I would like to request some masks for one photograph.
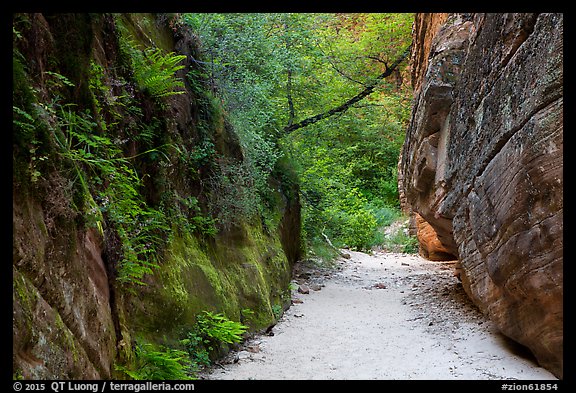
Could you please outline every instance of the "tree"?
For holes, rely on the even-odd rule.
[[[304,233],[310,244],[327,234],[338,247],[346,244],[360,248],[368,248],[377,238],[377,227],[385,224],[386,209],[398,208],[398,196],[395,170],[410,110],[411,92],[403,77],[406,57],[410,49],[412,14],[329,14],[271,13],[267,14],[191,14],[184,17],[195,28],[203,43],[216,88],[223,97],[230,116],[252,161],[267,164],[256,167],[269,167],[283,154],[294,165],[299,177],[303,208]]]
[[[386,71],[376,77],[374,81],[367,86],[362,91],[338,106],[327,111],[305,119],[295,124],[293,122],[294,113],[293,105],[290,106],[290,119],[287,126],[283,130],[288,133],[332,116],[345,111],[355,104],[374,92],[381,80],[393,74],[402,61],[409,55],[411,46],[409,46],[395,62],[389,67],[385,62]],[[288,90],[289,103],[291,103],[291,99],[290,90]],[[290,85],[291,74],[289,71],[289,87]]]

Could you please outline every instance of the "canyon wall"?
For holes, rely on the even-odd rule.
[[[200,45],[189,27],[183,25],[175,14],[14,14],[13,19],[13,342],[13,378],[18,379],[124,379],[137,361],[139,345],[177,347],[193,328],[197,315],[203,311],[220,312],[233,321],[241,320],[254,331],[272,325],[289,300],[291,269],[300,252],[300,217],[297,184],[287,169],[278,166],[268,174],[269,194],[260,210],[247,210],[258,200],[253,188],[241,175],[249,171],[240,142],[200,66]],[[173,72],[171,61],[184,66]]]
[[[412,70],[414,91],[413,112],[399,164],[399,185],[405,209],[417,217],[425,256],[431,252],[440,259],[460,259],[462,283],[469,296],[495,323],[502,333],[530,349],[540,364],[562,379],[563,372],[563,14],[498,14],[417,14],[413,31]]]

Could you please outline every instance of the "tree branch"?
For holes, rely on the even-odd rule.
[[[384,64],[386,68],[387,69],[388,69],[388,65],[387,64],[384,60],[380,59],[380,57],[374,56],[365,56],[366,58],[377,61]]]
[[[328,61],[329,63],[335,71],[343,77],[351,81],[352,82],[359,84],[362,86],[366,86],[366,84],[360,81],[354,79],[346,74],[338,68],[336,66],[333,62],[332,63],[328,57]]]
[[[284,129],[284,133],[289,133],[334,115],[345,111],[353,105],[372,93],[381,80],[391,75],[394,71],[409,54],[410,53],[411,45],[409,45],[406,49],[394,62],[391,66],[386,68],[385,72],[376,77],[377,78],[362,91],[339,106],[327,111],[303,120],[297,123],[288,125]]]
[[[360,81],[358,81],[349,76],[339,69],[336,65],[331,59],[334,57],[330,55],[327,55],[319,44],[316,44],[316,46],[320,51],[333,69],[339,74],[345,78],[353,82],[361,85],[365,87],[367,85],[366,84]]]
[[[289,117],[287,127],[291,127],[293,124],[295,116],[295,111],[291,92],[292,90],[292,70],[289,68],[287,71],[287,99],[289,107]]]

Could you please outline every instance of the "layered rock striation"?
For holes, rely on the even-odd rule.
[[[411,121],[399,164],[399,184],[406,208],[421,218],[421,226],[429,226],[434,232],[443,252],[460,259],[462,283],[470,297],[496,324],[502,333],[529,348],[541,364],[562,379],[563,372],[563,14],[417,14],[414,31],[413,66],[414,101]]]

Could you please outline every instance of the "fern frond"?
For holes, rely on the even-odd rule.
[[[164,55],[160,49],[148,49],[141,55],[137,55],[133,56],[134,64],[135,78],[138,84],[143,90],[147,91],[153,96],[158,98],[178,94],[184,93],[184,83],[181,78],[176,76],[175,73],[185,67],[179,63],[186,59],[186,55],[178,55],[173,52],[168,53]]]

